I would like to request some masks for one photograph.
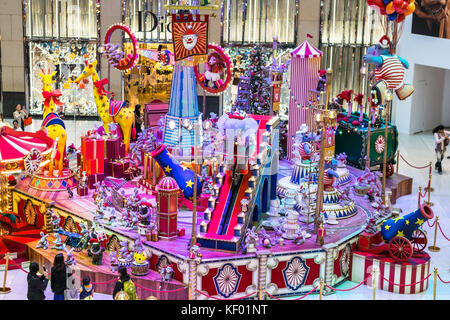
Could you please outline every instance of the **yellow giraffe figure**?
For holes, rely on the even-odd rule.
[[[129,152],[131,133],[135,123],[135,118],[134,111],[129,106],[125,106],[123,102],[111,100],[107,97],[108,92],[104,90],[103,86],[109,82],[106,78],[101,80],[100,79],[96,70],[97,60],[91,63],[85,62],[86,65],[80,76],[73,82],[77,83],[91,76],[94,84],[93,89],[95,102],[97,107],[97,111],[102,121],[105,132],[109,132],[108,124],[114,122],[118,124],[121,128],[127,153]]]
[[[57,154],[50,159],[48,176],[58,176],[62,175],[64,162],[65,151],[67,136],[64,123],[57,113],[59,106],[64,105],[57,99],[62,95],[60,90],[53,90],[53,84],[55,81],[51,79],[56,75],[57,71],[52,72],[54,73],[45,74],[44,72],[39,74],[43,82],[42,92],[44,99],[44,105],[43,122],[41,127],[51,139],[55,141]],[[54,167],[56,166],[58,173],[54,175]]]

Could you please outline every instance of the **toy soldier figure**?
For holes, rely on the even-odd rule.
[[[321,223],[319,228],[318,229],[317,237],[318,241],[321,244],[319,245],[324,245],[324,238],[326,234],[326,231],[324,227],[323,228],[323,223]]]

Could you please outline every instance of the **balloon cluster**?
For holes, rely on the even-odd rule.
[[[377,10],[382,15],[387,15],[390,21],[401,22],[405,19],[405,17],[409,15],[414,12],[415,8],[415,0],[367,0],[367,4],[371,7]]]

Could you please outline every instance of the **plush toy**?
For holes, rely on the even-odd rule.
[[[325,90],[326,82],[326,70],[318,70],[319,77],[318,78],[318,83],[316,89],[317,92],[320,92]]]
[[[37,249],[39,248],[43,248],[44,250],[48,249],[48,245],[49,246],[47,238],[49,234],[43,234],[45,233],[41,231],[40,234],[41,238],[38,243],[36,247]]]
[[[363,55],[363,60],[367,63],[375,65],[375,78],[377,82],[372,91],[378,91],[375,89],[378,89],[380,97],[377,97],[375,103],[378,104],[384,104],[385,100],[384,96],[386,89],[391,89],[395,91],[397,96],[400,100],[403,100],[410,96],[414,91],[413,85],[404,84],[405,69],[409,69],[409,63],[401,57],[393,53],[391,49],[392,45],[390,40],[386,35],[380,38],[379,43],[374,46],[368,48],[367,54]]]
[[[221,75],[226,65],[224,61],[218,53],[214,52],[208,55],[208,59],[205,65],[206,69],[206,72],[200,76],[200,80],[203,81],[204,85],[208,87],[211,81],[214,89],[217,89],[223,85],[223,80],[222,82]]]
[[[351,117],[352,109],[352,102],[351,97],[353,93],[353,90],[345,90],[341,92],[337,97],[343,100],[346,100],[348,104],[347,117],[349,118]]]

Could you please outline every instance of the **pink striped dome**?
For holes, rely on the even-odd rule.
[[[322,56],[322,52],[309,43],[307,40],[306,40],[290,53],[292,57],[309,58],[313,58]]]
[[[171,177],[167,176],[164,176],[160,181],[158,185],[158,189],[162,191],[169,191],[178,190],[179,188],[175,179]]]

